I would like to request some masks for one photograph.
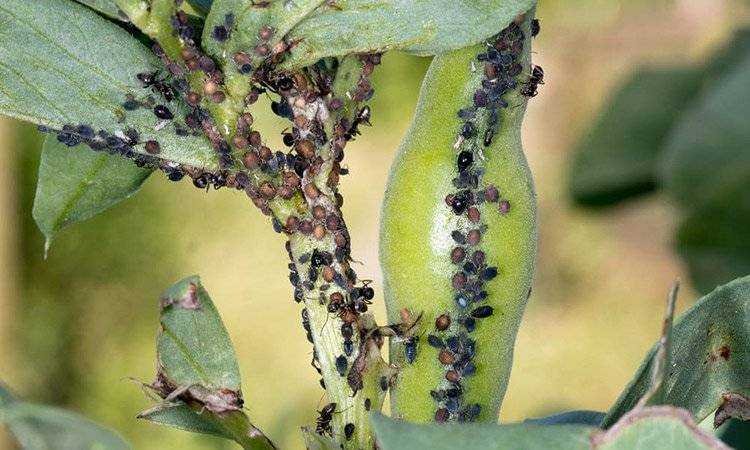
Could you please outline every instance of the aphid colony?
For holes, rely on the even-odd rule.
[[[484,77],[474,93],[471,105],[457,112],[461,121],[454,147],[456,154],[456,176],[452,181],[455,191],[445,197],[446,207],[462,219],[458,228],[450,234],[455,245],[447,256],[456,269],[450,281],[456,308],[437,317],[434,324],[434,331],[427,336],[427,344],[436,350],[436,358],[444,368],[444,379],[438,388],[429,392],[437,404],[434,420],[439,423],[450,421],[467,422],[475,420],[481,412],[481,404],[467,404],[463,401],[465,386],[464,379],[475,374],[476,368],[473,359],[477,350],[475,340],[470,337],[481,321],[492,316],[495,310],[486,303],[488,295],[484,285],[498,276],[498,268],[487,264],[488,258],[482,246],[482,237],[488,229],[482,220],[482,214],[509,214],[511,205],[501,195],[497,186],[483,184],[483,151],[487,151],[500,125],[500,110],[511,107],[504,98],[505,94],[517,89],[523,96],[533,96],[542,77],[540,68],[534,67],[528,81],[522,82],[517,81],[524,71],[521,59],[525,40],[524,31],[514,22],[487,43],[486,51],[477,55],[476,61],[483,64]],[[405,349],[406,360],[411,363],[416,357],[417,340],[413,337]],[[538,22],[533,22],[532,28],[538,32]]]

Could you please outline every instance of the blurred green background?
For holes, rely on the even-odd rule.
[[[43,238],[30,217],[41,141],[34,127],[0,119],[0,313],[0,376],[21,398],[70,408],[119,431],[138,449],[232,448],[232,444],[136,421],[135,414],[151,404],[135,380],[150,381],[154,374],[158,294],[174,281],[198,272],[223,316],[239,355],[249,416],[282,448],[303,448],[298,427],[313,421],[322,396],[314,370],[309,365],[311,350],[300,324],[300,308],[291,299],[282,239],[241,193],[226,191],[202,192],[185,183],[170,183],[162,176],[153,176],[136,197],[97,217],[60,234],[46,262],[43,258]],[[684,265],[673,253],[671,242],[676,222],[673,208],[662,194],[630,202],[603,213],[575,208],[567,196],[565,186],[572,147],[592,122],[611,91],[639,65],[665,66],[704,61],[750,16],[746,3],[727,0],[622,1],[604,0],[542,1],[538,12],[543,28],[535,43],[535,62],[544,67],[546,83],[530,104],[524,130],[525,147],[537,183],[541,228],[539,263],[533,293],[518,339],[514,369],[500,420],[515,421],[564,409],[606,409],[615,399],[658,334],[667,290],[675,277],[687,281]],[[372,105],[374,126],[348,148],[347,161],[352,173],[341,181],[358,273],[380,285],[377,251],[378,213],[389,166],[402,134],[408,126],[428,59],[389,53],[373,79],[377,93]],[[680,311],[690,304],[697,295],[687,282],[681,294]],[[267,116],[264,125],[278,134],[280,122]],[[384,321],[384,307],[376,298],[376,315]]]

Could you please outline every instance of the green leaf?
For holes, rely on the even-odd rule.
[[[150,174],[151,170],[138,167],[130,161],[105,153],[96,153],[82,146],[70,148],[58,142],[54,137],[48,136],[44,144],[40,163],[36,195],[34,201],[33,216],[39,228],[46,236],[48,248],[56,233],[66,227],[87,219],[109,208],[134,194]]]
[[[308,450],[339,450],[342,448],[335,441],[327,436],[321,435],[316,432],[314,427],[303,427],[302,432],[305,443],[305,448]]]
[[[750,196],[747,191],[747,185],[735,185],[736,191],[724,193],[709,206],[688,211],[678,228],[675,239],[677,252],[687,263],[694,286],[702,292],[709,292],[714,286],[743,275],[750,274],[750,233],[742,231],[750,229]]]
[[[653,191],[657,186],[657,162],[664,142],[671,128],[687,105],[701,89],[705,71],[695,68],[676,68],[664,69],[642,68],[633,74],[607,103],[596,122],[576,146],[570,174],[569,187],[572,197],[578,204],[590,206],[608,206],[629,198]]]
[[[713,84],[691,110],[684,115],[673,131],[665,148],[661,170],[666,189],[670,196],[688,211],[694,211],[712,204],[727,194],[750,184],[750,153],[747,148],[750,138],[750,127],[746,126],[750,112],[750,50],[747,50],[742,61]],[[745,189],[745,199],[750,199],[750,191]]]
[[[601,412],[586,410],[575,410],[573,411],[568,411],[545,417],[525,420],[524,423],[543,425],[576,424],[595,426],[599,426],[605,416],[605,413]]]
[[[213,0],[186,0],[190,5],[200,13],[204,14],[208,13],[212,6]]]
[[[595,433],[591,438],[592,448],[599,450],[702,450],[708,449],[731,450],[727,446],[697,426],[688,411],[677,408],[661,406],[653,407],[639,408],[630,412],[608,430]]]
[[[117,6],[115,0],[75,0],[111,18],[123,21],[127,21],[127,17],[123,14]]]
[[[556,425],[516,424],[505,425],[485,424],[416,424],[395,420],[379,414],[373,414],[371,418],[380,450],[407,450],[416,449],[453,450],[459,448],[463,450],[485,450],[502,449],[527,450],[536,449],[559,450],[589,449],[589,435],[597,429],[582,425]]]
[[[0,423],[5,424],[24,450],[76,450],[80,449],[103,450],[124,450],[130,447],[115,433],[100,426],[77,414],[57,408],[20,402],[10,402],[0,405]]]
[[[151,386],[166,402],[139,414],[139,418],[189,431],[220,436],[234,440],[246,449],[266,450],[275,448],[269,439],[249,421],[248,417],[241,410],[243,403],[240,387],[240,375],[233,346],[219,315],[207,292],[203,287],[198,276],[191,276],[176,283],[163,293],[160,299],[161,315],[161,331],[157,340],[157,379]]]
[[[135,77],[136,73],[158,70],[161,64],[149,50],[124,30],[84,6],[65,0],[7,0],[0,4],[0,114],[25,120],[59,130],[66,124],[84,124],[113,134],[131,127],[140,132],[140,143],[153,139],[161,143],[160,159],[212,169],[217,167],[216,156],[205,138],[193,136],[180,137],[175,134],[174,123],[183,122],[187,107],[176,102],[169,103],[169,107],[175,115],[175,121],[156,132],[159,121],[149,108],[140,108],[134,111],[125,111],[122,105],[129,93],[141,99],[151,92],[141,87]],[[134,147],[135,152],[146,154],[142,144]]]
[[[667,359],[665,376],[659,396],[653,396],[653,401],[686,409],[700,422],[722,403],[722,394],[733,391],[747,396],[750,391],[750,294],[750,277],[745,277],[718,288],[702,298],[682,316],[672,329],[670,350]],[[651,371],[655,361],[656,345],[648,355],[633,379],[608,413],[602,425],[609,427],[637,404],[638,400],[652,389]]]
[[[290,30],[326,0],[287,0],[273,1],[266,7],[253,7],[248,0],[214,0],[206,20],[202,39],[203,45],[207,52],[217,58],[230,58],[236,52],[242,50],[254,56],[253,49],[261,42],[258,36],[259,30],[265,26],[273,28],[273,36],[267,43],[271,47],[282,39]],[[230,38],[226,43],[219,42],[212,38],[213,29],[217,26],[225,26],[227,14],[234,14],[234,25],[231,30]]]
[[[222,428],[208,418],[209,413],[203,414],[197,413],[187,405],[183,403],[159,405],[139,414],[138,418],[146,420],[155,423],[168,426],[182,430],[192,432],[217,436],[231,439]]]
[[[731,447],[737,449],[745,449],[750,448],[750,421],[742,421],[735,419],[731,419],[717,430],[717,436],[725,443]]]
[[[161,332],[157,341],[157,353],[160,372],[176,387],[199,386],[213,391],[228,390],[239,393],[241,381],[239,370],[234,349],[216,308],[202,285],[198,276],[191,276],[176,283],[161,296]]]
[[[339,0],[331,4],[326,3],[318,8],[289,32],[286,41],[294,43],[288,58],[281,66],[285,68],[294,68],[309,65],[324,57],[398,49],[421,55],[433,55],[473,45],[495,34],[505,27],[520,14],[530,10],[536,4],[536,0],[485,0],[481,1],[457,0],[421,0],[409,1],[357,0]]]

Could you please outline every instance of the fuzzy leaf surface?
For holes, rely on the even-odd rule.
[[[189,386],[198,385],[210,390],[227,389],[237,392],[240,390],[241,379],[234,349],[219,314],[205,289],[197,276],[192,276],[178,282],[162,294],[161,301],[162,310],[160,320],[162,329],[157,342],[157,353],[160,367],[167,378],[176,386]]]
[[[125,450],[130,448],[128,444],[114,432],[103,427],[77,414],[58,408],[16,401],[4,387],[0,384],[0,425],[5,425],[24,450],[90,449],[105,450]]]
[[[667,357],[667,368],[659,396],[654,398],[651,403],[671,405],[686,409],[700,422],[722,403],[722,393],[733,392],[745,395],[750,394],[750,277],[744,277],[718,288],[702,298],[679,319],[672,329],[670,351]],[[630,383],[607,414],[602,426],[608,427],[633,408],[641,397],[652,388],[651,372],[655,359],[656,345],[648,355]]]
[[[325,4],[317,9],[289,32],[287,41],[295,43],[288,58],[282,65],[288,68],[310,65],[321,58],[356,53],[366,53],[397,49],[421,55],[433,55],[473,45],[493,35],[505,27],[520,14],[530,10],[536,4],[536,0],[484,0],[478,1],[456,0],[340,0],[331,5]]]
[[[0,4],[0,114],[43,125],[58,130],[66,124],[84,124],[113,134],[131,127],[139,132],[141,143],[153,138],[161,144],[160,159],[212,169],[217,167],[216,156],[205,138],[193,136],[177,136],[172,122],[159,131],[155,129],[159,121],[148,107],[126,112],[122,105],[129,93],[140,99],[152,93],[139,85],[135,75],[142,72],[159,70],[161,64],[147,48],[123,29],[103,18],[89,8],[67,0],[7,0]],[[168,105],[175,116],[174,122],[183,122],[187,108],[174,100]],[[146,154],[143,145],[135,145],[134,151]],[[155,96],[158,102],[168,104],[161,97]]]
[[[36,194],[34,201],[33,217],[49,243],[61,229],[87,219],[111,207],[135,194],[152,171],[139,167],[123,158],[105,153],[97,153],[81,146],[71,148],[60,143],[51,135],[45,139],[40,163]]]
[[[405,450],[418,449],[451,450],[458,448],[465,450],[499,450],[503,449],[528,450],[536,449],[563,450],[580,450],[589,449],[589,435],[597,429],[583,425],[554,425],[520,424],[499,425],[493,424],[416,424],[395,420],[379,414],[372,414],[372,420],[380,450]]]
[[[119,8],[116,4],[115,0],[75,0],[109,17],[114,19],[123,21],[127,21],[127,19],[121,12]]]

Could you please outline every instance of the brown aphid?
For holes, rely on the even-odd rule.
[[[308,89],[308,83],[307,79],[304,74],[298,72],[293,75],[294,82],[297,90],[303,92],[307,91]]]
[[[270,53],[270,49],[268,45],[264,44],[260,44],[255,47],[255,53],[260,56],[265,56],[269,54]]]
[[[196,53],[193,49],[189,47],[182,48],[180,53],[183,60],[187,60],[192,59],[196,57]]]
[[[499,204],[499,209],[500,213],[504,215],[508,213],[509,213],[511,206],[509,201],[507,200],[501,200]]]
[[[261,146],[259,149],[259,155],[261,159],[266,161],[272,158],[273,154],[269,147],[265,146]]]
[[[496,67],[492,64],[488,62],[489,63],[485,63],[484,67],[484,71],[485,75],[488,79],[493,79],[496,77],[497,73]]]
[[[315,154],[315,144],[309,140],[303,139],[296,142],[295,149],[299,155],[306,159],[310,159],[314,158]]]
[[[265,198],[269,200],[275,197],[276,193],[276,189],[272,183],[268,181],[264,181],[259,187],[259,191],[261,195]]]
[[[296,128],[301,129],[306,129],[309,123],[308,119],[304,116],[303,115],[299,115],[295,117],[294,118],[293,122]]]
[[[245,97],[243,102],[247,105],[251,105],[255,103],[259,98],[260,93],[256,89],[252,89]]]
[[[296,191],[297,190],[286,186],[281,185],[277,191],[278,195],[282,198],[286,200],[291,199],[294,195]]]
[[[326,226],[326,228],[330,231],[335,231],[339,229],[341,224],[341,222],[338,216],[334,214],[329,214],[326,218],[325,222]]]
[[[457,264],[461,263],[464,259],[466,255],[466,254],[465,250],[461,247],[455,247],[451,252],[451,261],[453,264]]]
[[[473,253],[472,258],[472,262],[478,267],[482,266],[485,262],[485,254],[482,250],[478,250]]]
[[[226,98],[226,96],[224,92],[219,90],[210,95],[210,98],[212,102],[217,103],[222,103]]]
[[[250,57],[247,53],[241,52],[239,52],[233,55],[233,61],[239,66],[240,66],[251,63],[251,59]]]
[[[334,237],[334,243],[335,243],[337,247],[345,247],[347,244],[347,239],[344,233],[337,233]]]
[[[271,27],[266,25],[262,27],[261,28],[258,33],[258,38],[262,40],[267,41],[272,37],[274,33],[274,29]]]
[[[243,162],[244,166],[248,169],[254,169],[258,167],[260,163],[260,159],[258,155],[254,152],[246,152],[243,157]]]
[[[329,187],[333,187],[337,186],[340,180],[339,172],[336,170],[331,170],[328,177],[327,184]]]
[[[208,96],[211,96],[216,93],[219,89],[219,85],[215,82],[212,80],[208,80],[204,83],[203,88],[204,94]]]
[[[485,190],[484,197],[487,202],[494,202],[498,201],[499,197],[499,193],[497,189],[494,185],[489,185]]]
[[[295,216],[289,216],[286,221],[285,227],[287,232],[289,233],[293,233],[297,231],[299,224],[299,219]]]
[[[238,134],[233,137],[232,142],[234,146],[234,147],[240,149],[244,149],[248,147],[249,143],[247,139],[243,136]]]
[[[435,328],[439,331],[443,331],[447,330],[450,326],[451,322],[450,316],[446,314],[442,314],[436,318],[435,324]]]
[[[330,294],[329,298],[330,302],[338,304],[340,304],[344,302],[344,298],[342,293],[340,292],[335,292],[331,294]]]
[[[283,173],[282,178],[284,186],[286,186],[294,189],[299,188],[300,184],[300,180],[299,176],[295,173],[291,171],[287,171]]]
[[[446,380],[453,383],[457,383],[460,379],[460,377],[459,373],[455,370],[450,370],[446,372],[445,377]]]
[[[344,104],[342,100],[338,98],[333,98],[329,101],[328,106],[331,111],[335,111],[340,109],[343,105]]]
[[[158,154],[160,151],[160,145],[157,141],[153,140],[149,140],[145,142],[144,148],[147,153],[152,154]]]
[[[435,417],[435,422],[438,423],[444,423],[448,420],[450,415],[448,410],[445,408],[440,408],[436,410]]]
[[[199,64],[197,60],[195,59],[189,59],[185,61],[186,68],[191,72],[197,71],[199,68]]]
[[[312,233],[313,229],[313,225],[311,221],[309,220],[301,220],[299,224],[298,228],[301,233],[305,235],[308,235]]]
[[[316,186],[312,183],[308,183],[310,184],[305,185],[304,190],[305,196],[309,199],[313,199],[313,200],[318,198],[320,194],[320,192]]]
[[[467,278],[465,273],[461,272],[458,272],[453,275],[452,280],[452,285],[454,289],[458,290],[462,289],[465,285],[467,281]]]
[[[320,205],[315,205],[317,206],[314,206],[312,211],[313,213],[313,217],[314,217],[319,220],[323,220],[326,216],[326,211],[324,207]]]
[[[247,126],[251,126],[254,122],[254,118],[252,114],[246,112],[241,115],[239,119],[240,120]]]
[[[452,365],[455,361],[455,357],[452,352],[446,349],[442,349],[439,353],[438,358],[441,364],[448,365]]]
[[[322,276],[324,280],[328,283],[329,283],[333,282],[335,274],[335,270],[330,266],[324,266],[322,270]]]
[[[467,243],[472,246],[474,246],[478,245],[481,240],[481,234],[479,230],[475,229],[468,231],[467,238]]]
[[[472,223],[478,223],[480,220],[480,212],[478,208],[474,206],[471,207],[467,209],[467,216]]]
[[[316,224],[313,230],[313,235],[316,239],[320,240],[324,238],[327,234],[326,230],[324,226],[320,224]]]
[[[192,91],[190,91],[186,96],[186,101],[189,105],[193,106],[197,106],[200,102],[201,98],[201,95],[196,92]]]
[[[262,139],[260,133],[257,131],[253,131],[249,133],[248,139],[251,145],[257,148],[258,147],[262,144]]]
[[[286,51],[288,47],[288,45],[282,40],[281,40],[274,45],[272,49],[272,55],[278,55]]]

